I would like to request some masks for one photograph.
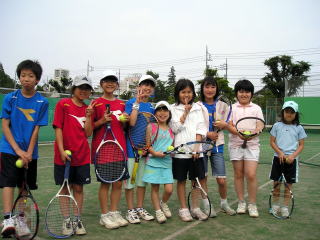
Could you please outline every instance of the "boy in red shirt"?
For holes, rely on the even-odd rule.
[[[115,73],[110,71],[104,72],[104,76],[100,81],[100,85],[104,92],[102,97],[95,100],[94,117],[93,116],[94,126],[94,130],[92,142],[92,159],[94,159],[96,151],[103,137],[106,130],[106,124],[109,122],[113,133],[124,151],[126,153],[126,144],[123,126],[119,118],[123,113],[127,121],[128,115],[124,113],[125,107],[125,103],[115,97],[113,93],[119,87],[118,78]],[[113,229],[128,225],[128,221],[123,218],[117,209],[119,204],[121,195],[122,181],[129,178],[127,171],[120,180],[111,184],[102,182],[97,176],[97,181],[101,182],[99,190],[99,198],[101,210],[100,224],[109,229]],[[106,112],[106,104],[110,105],[109,113]],[[108,206],[108,199],[110,199],[110,206]],[[110,196],[108,194],[112,185]]]

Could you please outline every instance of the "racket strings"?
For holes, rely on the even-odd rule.
[[[198,153],[208,152],[209,151],[214,147],[212,143],[210,142],[204,142],[202,143],[194,143],[186,145],[184,145],[178,148],[178,151],[181,152]]]
[[[69,196],[56,196],[50,203],[47,209],[46,216],[46,226],[49,232],[57,236],[63,236],[68,235],[66,229],[70,228],[74,229],[74,224],[79,217],[79,210],[77,205],[74,199]]]
[[[13,213],[16,219],[17,226],[26,230],[27,232],[29,229],[30,233],[25,237],[29,237],[33,235],[37,232],[38,224],[38,208],[36,204],[34,203],[32,199],[26,196],[22,196],[17,200]]]
[[[119,145],[114,142],[107,142],[101,146],[96,157],[96,171],[99,177],[106,181],[115,181],[117,180],[123,175],[125,166],[125,156],[123,152],[120,147]]]

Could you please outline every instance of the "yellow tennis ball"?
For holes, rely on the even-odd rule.
[[[243,134],[248,135],[252,134],[251,133],[251,131],[244,131]]]
[[[140,156],[143,155],[143,150],[138,150],[138,153]]]
[[[174,147],[172,146],[168,146],[167,151],[170,151],[174,149]]]
[[[65,153],[69,156],[73,155],[72,154],[70,150],[65,150]]]
[[[128,121],[127,120],[125,116],[125,114],[124,116],[123,114],[119,116],[119,121],[124,122]]]
[[[17,168],[22,168],[23,167],[23,163],[22,159],[18,159],[15,164]]]

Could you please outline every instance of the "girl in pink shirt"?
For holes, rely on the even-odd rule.
[[[234,91],[238,101],[232,107],[232,115],[229,124],[222,121],[215,124],[221,128],[225,128],[230,132],[229,139],[229,150],[230,160],[232,161],[234,172],[234,184],[238,199],[238,204],[237,213],[242,214],[246,213],[247,205],[244,199],[244,180],[247,179],[248,203],[248,209],[250,217],[258,217],[259,215],[256,204],[257,182],[256,174],[258,163],[260,150],[259,139],[257,136],[248,140],[246,149],[241,147],[244,139],[237,131],[235,127],[237,121],[244,117],[256,117],[264,119],[261,108],[257,105],[251,102],[254,91],[254,85],[248,80],[241,80],[236,83]]]

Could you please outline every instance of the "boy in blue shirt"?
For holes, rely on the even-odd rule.
[[[151,215],[142,207],[144,199],[146,187],[146,183],[142,181],[143,174],[145,165],[145,158],[141,158],[139,162],[139,167],[137,171],[136,181],[135,184],[131,184],[131,177],[127,181],[125,187],[126,199],[128,207],[128,211],[126,217],[129,222],[134,224],[136,223],[140,223],[140,217],[145,220],[149,221],[155,218]],[[154,109],[151,103],[148,102],[149,98],[153,92],[155,87],[155,80],[152,76],[148,75],[143,75],[139,81],[139,86],[137,90],[137,97],[129,100],[126,104],[125,108],[125,112],[130,115],[129,120],[129,125],[134,126],[136,122],[138,113],[141,112],[147,112],[154,113]],[[128,171],[131,176],[135,159],[134,156],[133,149],[127,136],[127,141]],[[137,209],[134,208],[133,198],[134,190],[137,185]]]
[[[14,220],[11,211],[13,206],[14,192],[15,187],[21,188],[24,175],[24,169],[15,167],[16,160],[20,158],[23,162],[24,168],[28,168],[27,178],[27,182],[31,190],[37,189],[37,168],[38,148],[37,141],[40,126],[44,126],[48,124],[48,101],[34,89],[40,80],[42,72],[41,66],[37,61],[25,60],[18,65],[16,72],[22,86],[22,90],[17,90],[6,95],[3,103],[1,116],[3,135],[0,144],[1,159],[0,174],[0,188],[2,188],[3,210],[3,228],[1,233],[4,237],[8,237],[16,232],[18,236],[25,236],[31,234],[23,216],[19,216]]]

